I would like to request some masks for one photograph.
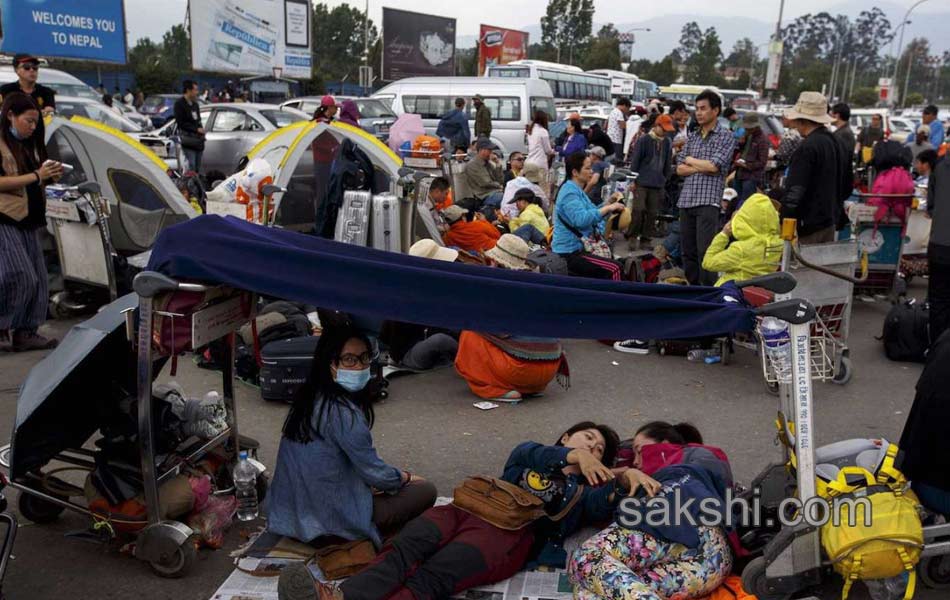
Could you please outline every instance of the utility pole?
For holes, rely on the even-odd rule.
[[[919,0],[909,8],[901,21],[902,24],[897,53],[895,56],[895,62],[894,71],[892,79],[892,83],[896,89],[898,70],[902,48],[904,34],[906,22],[909,16],[914,9],[921,4],[928,0]],[[892,96],[891,102],[896,106],[896,99]]]

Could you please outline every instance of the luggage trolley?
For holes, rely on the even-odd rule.
[[[868,255],[868,277],[857,286],[857,292],[864,294],[886,294],[893,300],[906,293],[906,283],[900,274],[901,261],[904,254],[906,222],[890,213],[883,219],[877,222],[875,215],[879,207],[856,202],[849,210],[853,234],[861,251]],[[909,199],[913,202],[914,194],[890,194],[854,193],[852,197],[860,199],[873,198],[896,199]],[[912,211],[912,206],[907,209],[908,222]]]

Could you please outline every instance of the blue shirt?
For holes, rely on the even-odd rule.
[[[934,149],[938,149],[945,139],[945,132],[943,124],[937,119],[930,123],[929,126],[931,131],[929,140]]]
[[[561,156],[565,158],[577,152],[582,152],[586,150],[587,146],[587,139],[582,133],[573,133],[567,140],[562,148],[558,151]]]
[[[387,493],[397,491],[401,486],[401,472],[383,461],[377,454],[367,422],[358,408],[346,399],[328,404],[320,429],[322,436],[304,444],[281,438],[274,476],[266,499],[269,531],[305,542],[324,535],[334,535],[348,540],[371,539],[378,548],[382,545],[380,535],[372,521],[373,511],[372,487]],[[314,410],[314,419],[319,413],[324,400],[318,400]]]
[[[467,114],[459,109],[454,109],[442,117],[438,125],[436,135],[441,138],[447,139],[456,146],[463,146],[467,148],[470,144],[471,137],[471,133]]]
[[[578,251],[583,250],[583,244],[578,236],[569,229],[568,224],[585,237],[593,235],[594,231],[604,233],[605,221],[598,208],[576,183],[572,180],[568,180],[561,187],[558,193],[554,215],[552,220],[554,229],[552,241],[552,251],[558,254],[571,254]]]

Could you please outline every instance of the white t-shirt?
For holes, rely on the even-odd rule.
[[[618,108],[614,108],[609,115],[607,121],[607,134],[608,136],[617,148],[621,148],[624,140],[624,132],[620,124],[626,120],[622,111]]]
[[[548,169],[548,157],[555,153],[551,145],[549,132],[545,128],[535,124],[532,128],[531,132],[528,136],[528,151],[525,162],[537,165],[546,170]]]
[[[548,211],[550,203],[544,191],[536,184],[523,177],[518,177],[506,183],[501,206],[501,212],[510,218],[518,217],[519,212],[514,202],[512,201],[517,191],[524,188],[528,188],[533,190],[535,194],[541,198],[543,210]]]

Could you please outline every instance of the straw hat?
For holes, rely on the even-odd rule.
[[[833,121],[832,117],[828,114],[828,105],[825,96],[818,92],[805,91],[801,93],[797,102],[794,107],[785,111],[784,116],[790,120],[801,119],[823,124],[828,124]]]
[[[538,184],[542,183],[544,179],[544,170],[540,166],[533,163],[525,163],[524,167],[520,175],[533,183]]]
[[[531,270],[525,261],[530,251],[528,244],[521,238],[513,234],[503,234],[498,241],[495,247],[485,252],[486,256],[512,270]]]
[[[409,251],[409,256],[439,260],[447,262],[454,262],[458,259],[459,252],[454,249],[439,246],[434,240],[428,239],[422,239],[412,245]]]

